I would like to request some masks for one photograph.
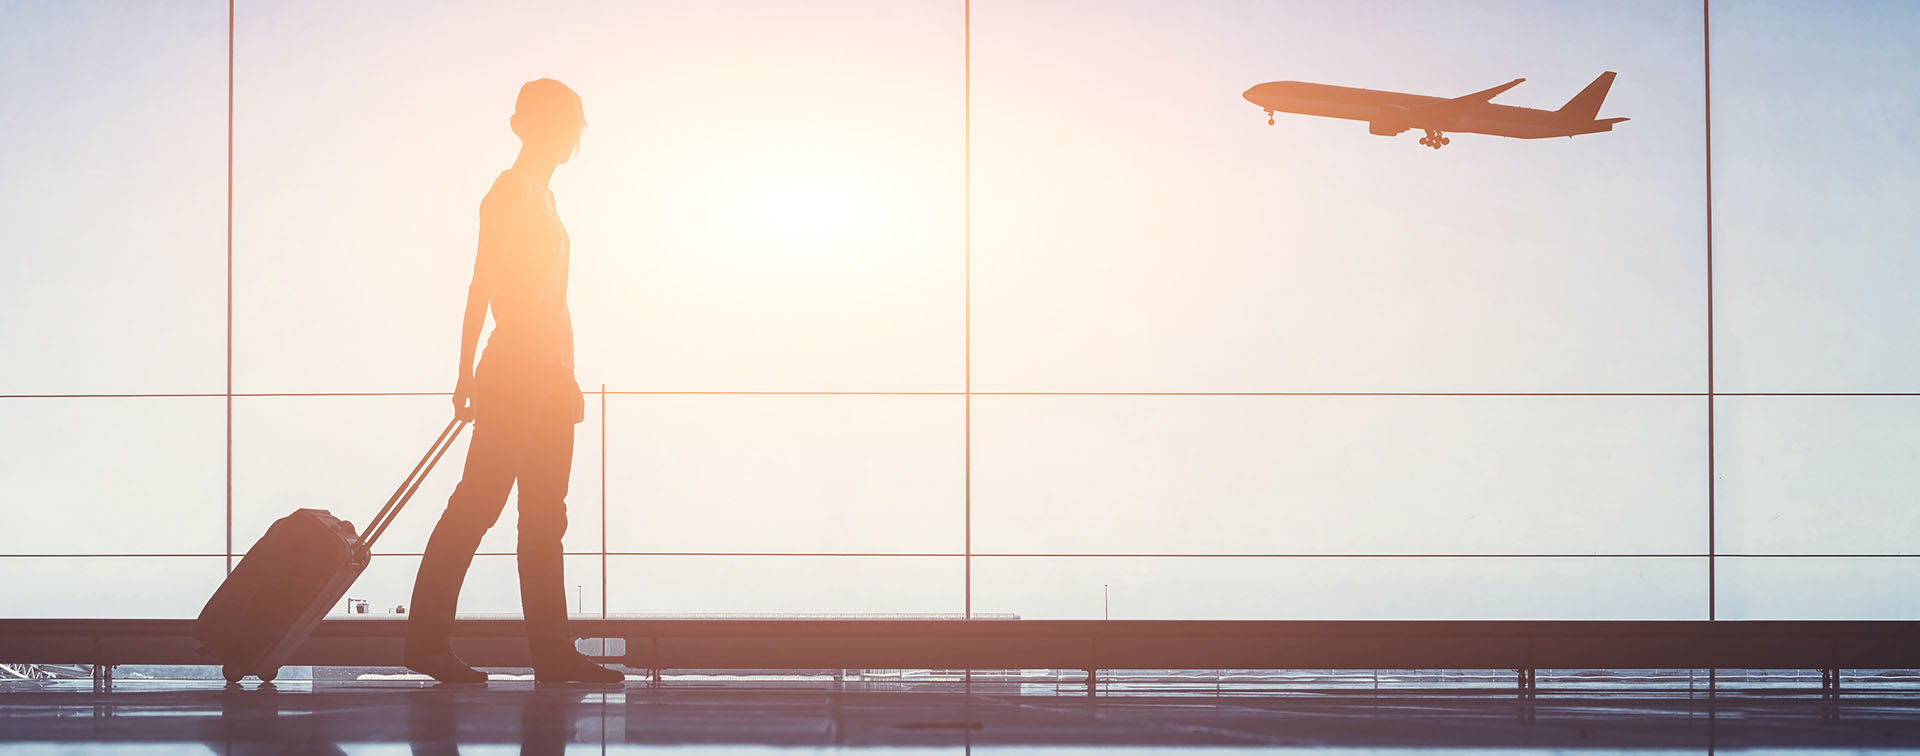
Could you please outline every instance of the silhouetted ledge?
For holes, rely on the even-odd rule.
[[[987,669],[1592,669],[1662,668],[1851,669],[1920,667],[1920,621],[1258,621],[804,619],[575,619],[572,626],[578,637],[616,639],[605,658],[639,669],[879,669],[912,668]],[[0,663],[209,664],[192,635],[192,620],[72,619],[0,619]],[[401,618],[344,618],[326,620],[288,663],[293,665],[398,666],[405,621]],[[479,666],[511,667],[527,665],[522,625],[518,619],[463,619],[456,623],[454,644],[465,659]]]

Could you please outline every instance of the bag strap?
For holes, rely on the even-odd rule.
[[[382,508],[369,523],[360,540],[359,549],[369,550],[375,541],[380,537],[417,490],[427,475],[451,446],[470,421],[456,418],[447,425],[429,448],[426,454],[407,476]]]

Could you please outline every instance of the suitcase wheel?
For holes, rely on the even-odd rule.
[[[230,684],[237,684],[245,677],[247,673],[245,669],[235,664],[226,664],[222,666],[222,674],[225,680]]]

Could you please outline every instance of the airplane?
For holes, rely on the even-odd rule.
[[[1535,139],[1605,132],[1628,118],[1595,118],[1616,74],[1607,70],[1560,108],[1554,111],[1492,104],[1489,100],[1525,81],[1524,77],[1491,88],[1458,97],[1448,98],[1293,81],[1274,81],[1253,86],[1244,92],[1242,97],[1264,109],[1272,126],[1275,111],[1365,121],[1373,135],[1393,136],[1415,127],[1425,132],[1419,143],[1437,150],[1451,142],[1444,132],[1475,133],[1522,139]]]

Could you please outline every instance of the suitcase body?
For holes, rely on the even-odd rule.
[[[338,603],[369,563],[369,553],[351,524],[319,509],[299,509],[275,522],[249,550],[205,606],[195,623],[195,634],[208,652],[222,661],[224,676],[232,683],[250,673],[270,682],[286,659],[304,642],[328,611]]]
[[[222,662],[223,676],[232,684],[251,674],[268,683],[369,565],[372,546],[468,423],[458,418],[450,423],[364,531],[357,534],[351,524],[319,509],[300,509],[274,523],[243,557],[203,608],[193,630],[204,651]]]

